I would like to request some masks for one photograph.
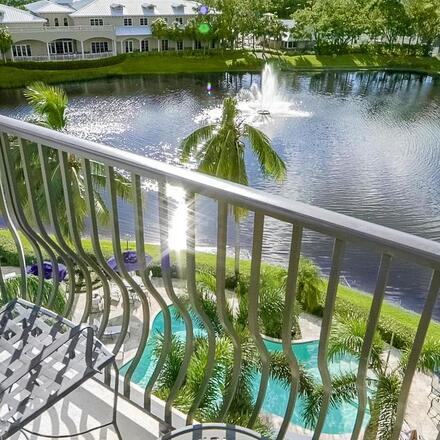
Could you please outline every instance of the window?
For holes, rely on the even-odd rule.
[[[55,26],[59,26],[59,22],[58,18],[55,18],[54,20],[54,24]]]
[[[91,52],[94,53],[102,53],[109,52],[108,43],[109,42],[103,41],[101,42],[92,42],[91,45]]]
[[[148,24],[148,19],[146,18],[140,18],[140,25],[143,26],[147,26]]]
[[[68,20],[66,16],[64,19],[64,26],[68,26],[69,24],[68,25]]]
[[[74,52],[73,47],[73,41],[71,40],[59,40],[52,42],[49,44],[49,48],[50,54],[70,54]]]
[[[142,40],[141,43],[141,52],[148,52],[149,50],[149,41],[147,40]]]
[[[90,25],[93,26],[103,26],[103,19],[97,18],[93,18],[91,19],[90,20]]]
[[[133,51],[133,40],[126,40],[124,43],[125,53],[132,53]]]
[[[169,46],[168,42],[169,44],[168,40],[162,40],[161,43],[161,50],[164,51],[168,51]]]
[[[32,56],[31,53],[31,49],[30,45],[22,44],[20,45],[14,45],[12,49],[13,51],[13,55],[16,57],[21,57]]]
[[[183,50],[183,41],[177,41],[176,44],[176,48],[178,51]]]
[[[201,41],[197,40],[195,42],[195,49],[202,49],[202,46]]]
[[[132,26],[132,18],[124,18],[124,26]]]
[[[178,25],[183,25],[183,17],[176,17],[175,19],[175,23],[180,24]]]

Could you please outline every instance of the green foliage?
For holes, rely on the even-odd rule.
[[[7,28],[5,27],[0,27],[0,51],[2,54],[4,62],[6,59],[6,54],[11,47],[13,42],[12,38]]]
[[[392,366],[387,363],[385,353],[385,345],[377,332],[373,340],[373,345],[368,366],[371,371],[369,382],[373,385],[371,389],[370,409],[371,417],[365,435],[365,440],[390,440],[393,426],[397,415],[397,408],[401,387],[407,364],[408,354],[412,347],[407,347],[397,366]],[[331,360],[342,354],[347,353],[360,360],[367,328],[367,320],[359,320],[357,316],[338,318],[337,324],[333,328],[329,343],[328,355]],[[440,365],[440,341],[428,340],[422,349],[422,353],[418,362],[419,371],[428,372]]]
[[[370,401],[370,421],[368,425],[364,436],[365,440],[390,440],[392,429],[396,419],[398,402],[400,394],[402,379],[399,373],[393,371],[383,373],[378,377],[374,399]]]
[[[24,95],[31,106],[38,116],[38,122],[39,124],[55,130],[62,130],[66,124],[66,114],[65,116],[68,100],[65,92],[61,87],[47,85],[41,82],[34,82],[25,89]]]
[[[341,53],[346,52],[349,42],[357,38],[364,32],[366,27],[365,18],[363,14],[365,0],[316,0],[303,9],[298,10],[292,15],[297,24],[293,31],[299,38],[315,40],[317,53]]]
[[[21,277],[16,277],[5,280],[6,295],[0,298],[0,305],[3,305],[16,298],[20,297],[20,291]],[[29,301],[35,303],[40,298],[39,285],[40,282],[38,277],[34,276],[28,276],[26,280],[27,284],[27,293]],[[52,304],[49,308],[54,312],[58,314],[63,314],[65,306],[65,293],[62,286],[59,285]],[[44,307],[48,307],[49,301],[53,293],[53,286],[52,281],[44,280],[41,295],[41,303]]]
[[[304,311],[314,314],[320,315],[322,313],[323,303],[323,294],[324,286],[320,272],[317,266],[307,259],[301,258],[298,272],[297,283],[297,297]]]
[[[330,360],[338,359],[342,355],[347,353],[359,359],[363,344],[367,326],[367,321],[345,317],[346,318],[339,318],[335,325],[333,326],[330,338],[328,356]],[[370,368],[379,372],[383,365],[382,356],[384,349],[384,342],[377,331],[374,336],[372,348],[369,361]]]
[[[272,147],[269,138],[261,131],[240,120],[236,99],[231,97],[224,98],[221,119],[218,123],[201,127],[196,130],[184,139],[181,144],[181,161],[187,163],[193,155],[198,164],[198,171],[248,186],[248,178],[244,158],[244,154],[246,146],[245,141],[249,141],[250,147],[257,159],[263,175],[278,180],[284,180],[286,173],[286,168],[285,164]],[[235,217],[237,222],[246,212],[238,208],[234,208]]]
[[[404,5],[400,0],[375,0],[368,4],[366,11],[368,19],[368,33],[372,38],[384,37],[389,44],[392,45],[396,42],[397,38],[403,36],[411,35],[411,23]]]
[[[399,349],[403,349],[411,345],[414,339],[415,333],[415,325],[409,325],[403,320],[398,320],[387,314],[381,314],[378,325],[378,331],[384,341],[388,343],[392,342],[393,346]],[[357,320],[366,322],[369,315],[369,308],[357,306],[355,302],[338,297],[337,300],[336,312],[339,318],[343,320],[351,317],[357,319]]]
[[[126,54],[120,54],[120,55],[92,60],[83,60],[61,61],[52,62],[48,61],[47,62],[25,61],[18,61],[7,63],[8,66],[19,69],[30,70],[52,70],[50,71],[62,70],[89,69],[116,65],[124,61],[129,56]]]
[[[432,48],[434,40],[440,37],[440,6],[438,1],[432,0],[406,0],[406,7],[410,22],[415,35],[419,37],[424,48],[423,55],[428,55]]]
[[[64,168],[75,215],[75,225],[79,232],[83,231],[88,213],[86,198],[85,177],[81,161],[72,154],[65,154],[64,166],[57,151],[48,147],[44,147],[47,159],[46,164],[50,197],[58,224],[52,226],[61,230],[64,236],[70,237],[70,225],[65,198],[62,168]],[[31,187],[26,186],[23,158],[21,156],[17,139],[11,136],[9,147],[9,158],[14,175],[10,177],[16,180],[21,203],[30,219],[33,219],[32,208],[32,202],[44,221],[50,223],[46,193],[43,180],[39,151],[35,143],[25,142],[29,179],[33,183]],[[66,115],[68,102],[67,96],[62,88],[45,84],[41,82],[35,82],[28,86],[24,93],[35,114],[35,123],[56,130],[62,130],[66,127],[68,120]],[[90,162],[90,175],[93,185],[93,196],[94,208],[98,221],[105,224],[109,218],[109,212],[102,195],[102,189],[106,188],[107,178],[104,165],[94,162]],[[131,182],[119,173],[115,172],[114,177],[117,194],[125,200],[131,200]]]

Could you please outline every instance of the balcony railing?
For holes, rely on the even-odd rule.
[[[269,379],[267,350],[260,332],[258,315],[260,280],[265,223],[272,219],[290,225],[291,235],[286,245],[289,249],[285,264],[288,269],[282,337],[283,351],[288,361],[291,377],[288,403],[283,420],[276,435],[278,439],[285,438],[297,400],[299,373],[298,360],[291,347],[292,314],[296,300],[296,285],[303,236],[306,230],[315,231],[333,239],[333,250],[319,342],[318,364],[323,386],[323,397],[312,439],[320,439],[327,413],[331,404],[332,384],[327,357],[330,334],[346,245],[352,244],[373,250],[381,259],[357,375],[358,412],[351,439],[361,438],[363,422],[367,409],[367,381],[368,361],[384,298],[391,262],[403,260],[422,266],[431,271],[432,278],[402,383],[392,440],[398,440],[404,419],[410,390],[440,287],[440,244],[394,230],[218,179],[20,121],[0,116],[1,155],[0,164],[2,190],[0,200],[5,222],[14,238],[21,263],[22,284],[20,293],[26,298],[25,260],[21,237],[25,237],[34,250],[37,262],[41,267],[44,255],[48,255],[54,266],[61,260],[72,274],[76,266],[82,273],[87,287],[79,318],[84,322],[90,319],[93,303],[93,291],[90,271],[94,272],[102,284],[104,303],[97,331],[99,338],[106,332],[111,312],[111,282],[118,287],[122,296],[122,319],[120,333],[116,335],[113,347],[114,354],[122,352],[131,326],[132,310],[129,288],[139,297],[142,314],[141,333],[135,342],[131,335],[129,342],[135,345],[132,361],[124,377],[123,394],[134,399],[133,373],[140,363],[154,316],[153,309],[160,310],[164,318],[164,340],[157,364],[143,392],[142,405],[152,411],[153,388],[171,348],[171,330],[169,304],[173,304],[183,318],[186,330],[184,358],[177,379],[170,389],[161,418],[171,425],[173,405],[191,359],[195,335],[191,317],[185,304],[176,291],[171,269],[175,253],[170,252],[169,238],[171,209],[176,200],[169,196],[168,186],[184,188],[187,211],[186,248],[183,252],[185,263],[181,275],[186,281],[186,288],[192,308],[206,328],[209,347],[204,379],[187,413],[186,422],[190,423],[203,398],[214,370],[215,340],[211,324],[202,307],[196,291],[196,247],[198,240],[196,221],[201,214],[207,216],[216,229],[216,284],[215,293],[217,312],[221,325],[232,341],[235,363],[218,415],[218,421],[225,420],[231,400],[236,392],[243,354],[239,336],[230,321],[225,285],[229,212],[231,207],[244,207],[254,219],[252,233],[253,238],[248,299],[249,329],[261,359],[261,380],[249,425],[251,429],[261,410]],[[131,201],[127,208],[133,213],[133,225],[141,282],[125,268],[123,260],[124,240],[121,236],[120,219],[127,212],[121,212],[117,194],[116,172],[127,177],[132,193]],[[113,251],[119,268],[118,272],[110,268],[103,255],[92,174],[97,162],[100,166],[101,179],[105,179],[106,190],[103,196],[108,204]],[[153,224],[146,224],[147,217],[159,226],[161,275],[166,294],[159,292],[156,284],[149,278],[146,264],[144,231]],[[86,251],[76,220],[76,205],[72,182],[80,165],[83,177],[85,205],[89,218],[89,231],[95,259]],[[31,175],[31,160],[39,162],[47,213],[43,216],[41,200],[35,200],[35,175]],[[70,239],[63,232],[57,218],[57,208],[54,204],[56,191],[63,192]],[[73,308],[79,304],[72,276],[67,289],[66,315],[72,316]],[[10,153],[13,144],[17,150],[27,194],[20,193],[17,184],[17,164]],[[49,160],[58,162],[60,177],[57,188],[52,187],[54,175],[50,173]],[[150,192],[146,208],[145,187],[158,189]],[[209,212],[199,212],[200,206],[209,207]],[[209,204],[200,204],[201,199],[209,199]]]
[[[83,56],[81,53],[61,54],[55,54],[39,56],[15,56],[13,61],[66,61],[86,59],[99,59],[114,56],[114,53],[110,51],[106,52],[94,53],[85,53]]]
[[[115,30],[115,26],[111,25],[94,26],[86,25],[75,25],[73,26],[43,26],[37,29],[32,29],[32,32],[53,32],[58,33],[63,32],[63,33],[71,31],[72,32],[112,32]]]

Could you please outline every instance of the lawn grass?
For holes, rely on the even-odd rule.
[[[385,301],[382,308],[381,319],[392,321],[396,325],[401,326],[404,330],[414,334],[417,328],[420,316],[419,314],[409,311]],[[359,313],[367,316],[371,307],[372,296],[366,293],[340,285],[338,289],[337,301],[344,301],[344,308],[348,304],[350,308]],[[15,245],[8,230],[0,229],[0,261],[2,265],[18,266],[18,258]],[[215,274],[216,259],[216,255],[203,252],[197,252],[196,257],[196,266]],[[114,255],[111,239],[101,239],[100,241],[102,252],[105,258],[108,259]],[[147,244],[145,247],[147,253],[151,255],[154,260],[154,264],[159,265],[160,251],[159,246],[154,244]],[[21,236],[26,260],[28,264],[34,261],[34,253],[30,244],[23,236]],[[440,323],[432,321],[428,331],[428,336],[440,340]],[[227,256],[226,263],[226,271],[227,277],[233,277],[234,273],[234,258]],[[243,276],[248,276],[250,272],[250,260],[242,260],[240,269]],[[83,237],[82,242],[85,251],[89,253],[93,253],[93,249],[91,240]],[[135,242],[129,241],[128,246],[131,249],[135,249]],[[127,242],[122,240],[121,245],[123,250],[127,248]],[[343,306],[337,302],[336,311]],[[262,264],[263,271],[265,266],[274,267],[268,264]],[[172,261],[175,261],[175,255],[172,255]],[[324,280],[325,284],[328,280]]]
[[[280,57],[280,64],[285,70],[306,69],[324,69],[347,70],[360,70],[364,69],[369,70],[383,69],[413,71],[430,74],[440,74],[440,59],[432,57],[400,56],[374,55],[352,54],[348,55],[329,56],[309,55],[304,55],[284,56]]]
[[[34,62],[29,68],[24,68],[24,63],[20,63],[20,68],[15,67],[11,64],[5,65],[0,64],[0,88],[22,87],[36,80],[40,80],[50,83],[57,83],[115,77],[155,74],[201,73],[259,71],[265,61],[261,57],[246,51],[232,51],[228,52],[204,55],[200,53],[193,55],[178,55],[174,53],[145,55],[146,54],[132,54],[124,56],[119,56],[116,64],[100,66],[101,60],[90,61],[87,68],[75,68],[75,62],[71,62],[71,68],[65,69],[50,70],[50,65],[54,66],[58,63],[44,63],[44,68],[37,69]],[[296,70],[330,69],[341,70],[350,70],[369,69],[373,70],[384,69],[414,71],[431,74],[440,74],[440,60],[436,58],[410,57],[395,57],[397,56],[351,54],[335,56],[301,55],[282,55],[276,56],[270,55],[270,60],[278,64],[281,69],[289,71]],[[78,61],[77,66],[82,65]]]

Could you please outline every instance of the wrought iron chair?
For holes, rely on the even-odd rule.
[[[20,299],[14,299],[0,310],[0,439],[6,439],[22,429],[27,424],[107,366],[113,365],[116,372],[113,413],[111,422],[97,428],[113,425],[118,437],[121,438],[116,422],[118,379],[117,369],[114,356],[94,335],[93,327],[84,325],[76,325],[53,312]],[[73,436],[58,435],[57,438]]]

